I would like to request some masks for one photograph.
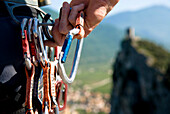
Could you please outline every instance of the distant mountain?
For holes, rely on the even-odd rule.
[[[84,58],[88,59],[88,62],[106,62],[106,61],[108,62],[113,59],[116,55],[120,46],[121,41],[124,36],[124,32],[123,31],[118,29],[115,27],[108,24],[99,24],[90,35],[86,38],[85,39],[83,51],[82,55],[83,55],[82,59]]]
[[[131,12],[126,12],[115,15],[112,16],[105,19],[104,18],[103,24],[112,24],[112,25],[117,27],[117,28],[125,30],[128,27],[134,27],[136,31],[136,34],[140,36],[155,42],[162,45],[168,49],[170,50],[170,13],[170,9],[166,7],[162,6],[156,6],[148,8],[142,10]]]

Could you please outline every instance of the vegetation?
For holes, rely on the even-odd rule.
[[[144,50],[141,52],[145,52],[144,54],[154,59],[152,65],[154,67],[158,69],[164,73],[167,71],[168,66],[170,63],[170,53],[166,50],[160,46],[155,44],[155,43],[150,42],[145,40],[140,40],[137,42],[137,46],[138,50]]]
[[[112,70],[110,66],[110,64],[89,64],[89,66],[83,65],[82,66],[81,63],[79,68],[78,73],[75,80],[77,80],[72,85],[75,89],[78,88],[83,87],[81,88],[86,87],[88,87],[92,90],[90,91],[97,92],[106,93],[110,94],[112,83],[112,78],[111,80],[112,74]],[[100,84],[96,86],[92,86],[97,84],[104,80],[106,79],[111,79],[104,84],[100,85]]]

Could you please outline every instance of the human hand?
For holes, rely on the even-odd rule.
[[[86,38],[89,34],[104,18],[118,2],[120,0],[72,0],[70,4],[70,5],[72,8],[71,12],[69,16],[69,22],[74,26],[75,24],[76,16],[79,11],[79,10],[75,8],[77,5],[84,4],[84,7],[86,8],[83,9],[85,14],[85,23],[84,27],[85,31],[85,36]]]
[[[118,2],[120,0],[72,0],[70,4],[69,4],[66,2],[63,3],[61,18],[61,20],[56,19],[55,24],[54,28],[53,26],[53,31],[52,31],[54,39],[56,43],[50,43],[50,45],[57,45],[62,46],[64,42],[65,38],[65,36],[69,31],[70,30],[74,27],[75,27],[77,15],[81,10],[83,10],[85,14],[85,21],[84,25],[85,35],[84,37],[87,37],[89,34],[104,18]],[[72,10],[70,10],[70,8],[71,6]]]
[[[55,41],[56,42],[49,41],[45,41],[45,43],[44,41],[45,45],[52,47],[58,46],[62,46],[64,42],[66,35],[66,33],[67,35],[69,31],[75,27],[76,26],[74,26],[70,23],[68,19],[70,14],[70,4],[69,4],[66,2],[64,2],[62,8],[60,20],[58,19],[55,20],[55,25],[53,26],[52,33],[53,37]],[[75,6],[74,9],[76,8],[79,12],[80,11],[84,9],[84,4],[82,4]],[[77,36],[75,37],[80,39],[81,36],[85,36],[83,35],[82,35],[84,32],[83,33],[81,30],[81,35],[76,35]],[[75,16],[76,16],[75,19],[77,18],[78,12],[77,13]]]

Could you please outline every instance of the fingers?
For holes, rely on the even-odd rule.
[[[71,7],[77,5],[84,3],[86,7],[88,5],[89,1],[90,0],[72,0],[70,3]]]
[[[55,42],[50,41],[46,41],[43,43],[47,46],[54,47],[58,46],[62,46],[64,43],[65,38],[68,33],[72,28],[73,30],[73,26],[75,26],[78,13],[84,9],[85,7],[85,5],[84,4],[80,4],[72,7],[72,10],[70,10],[70,3],[69,5],[66,1],[65,3],[64,1],[61,14],[60,19],[61,20],[57,19],[55,20],[55,24],[52,30],[52,35],[55,41]],[[79,38],[78,36],[75,38]]]
[[[72,27],[68,20],[68,18],[70,11],[70,5],[66,2],[63,3],[63,4],[61,16],[60,21],[58,20],[60,19],[56,19],[55,22],[55,24],[52,30],[52,35],[54,39],[55,42],[49,41],[48,40],[43,43],[47,46],[53,47],[60,46],[64,45],[63,44],[65,39],[65,35],[69,32],[70,29],[71,31]]]
[[[61,34],[59,31],[59,19],[56,19],[55,22],[55,24],[52,30],[52,34],[55,41],[55,44],[54,42],[50,42],[50,41],[45,42],[45,45],[54,47],[57,46],[62,46],[64,42],[65,38],[65,35]],[[51,43],[51,44],[50,45],[50,43]]]
[[[63,3],[61,18],[59,26],[59,31],[61,34],[65,34],[66,35],[69,31],[70,30],[72,29],[72,25],[69,23],[68,18],[68,17],[70,13],[70,5],[66,2]]]
[[[85,5],[83,4],[78,4],[80,5],[72,6],[72,9],[70,13],[69,18],[68,18],[70,23],[74,26],[76,26],[76,19],[79,12],[85,8]]]

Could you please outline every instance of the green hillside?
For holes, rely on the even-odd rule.
[[[123,32],[120,30],[119,30],[112,26],[108,25],[104,25],[100,24],[87,38],[85,38],[84,46],[82,56],[82,62],[85,63],[97,63],[110,62],[108,61],[112,60],[119,48],[119,46],[120,42],[123,37]],[[86,61],[85,59],[86,57]]]
[[[149,65],[157,69],[163,73],[165,74],[167,70],[170,63],[170,53],[166,50],[160,46],[148,41],[144,40],[139,40],[139,41],[135,43],[138,45],[135,45],[138,51],[142,53],[148,57],[148,59]]]

